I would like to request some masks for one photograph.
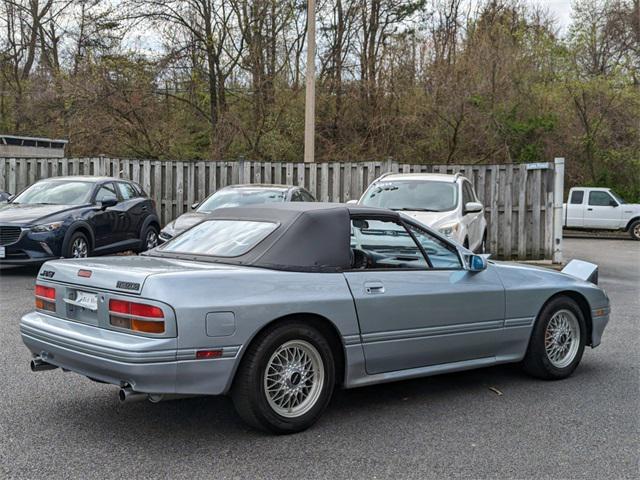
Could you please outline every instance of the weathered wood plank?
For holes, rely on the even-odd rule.
[[[321,167],[320,176],[320,200],[324,202],[329,202],[329,185],[330,181],[329,174],[329,163],[322,163]]]
[[[340,202],[341,178],[341,164],[338,162],[333,162],[332,165],[332,188],[331,195],[329,201],[336,202]]]
[[[526,190],[528,171],[525,164],[519,166],[518,173],[518,205],[517,209],[518,213],[518,245],[517,250],[518,254],[518,258],[526,258],[527,246],[526,228],[527,224],[527,217]]]
[[[164,205],[163,212],[163,224],[167,224],[174,219],[173,198],[173,174],[174,162],[164,162],[164,170],[165,186],[164,195],[162,199]]]
[[[176,218],[181,215],[184,211],[184,162],[176,162],[176,163],[174,199],[176,203],[175,206],[175,216]]]
[[[532,190],[532,216],[533,224],[531,232],[532,236],[532,241],[531,250],[532,258],[538,258],[540,254],[541,232],[541,213],[540,209],[541,203],[541,170],[537,169],[533,171],[533,182],[531,186]]]
[[[499,205],[498,201],[499,175],[499,166],[492,166],[490,170],[491,179],[490,194],[490,203],[491,207],[490,226],[489,237],[490,251],[498,253],[498,234],[500,229],[498,213],[498,209]]]
[[[510,165],[507,165],[505,173],[504,187],[504,200],[503,229],[502,238],[503,250],[502,254],[505,259],[511,259],[512,255],[512,238],[513,216],[513,200],[512,187],[514,166]]]

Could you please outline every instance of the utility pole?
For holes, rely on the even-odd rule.
[[[315,33],[316,19],[315,4],[315,0],[307,0],[307,49],[306,72],[305,120],[304,147],[304,162],[314,162],[315,136],[315,52],[316,48]]]

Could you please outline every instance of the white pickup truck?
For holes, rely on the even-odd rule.
[[[633,239],[640,240],[640,204],[629,204],[608,188],[575,187],[570,190],[568,203],[563,205],[563,213],[564,227],[574,229],[603,230],[619,230],[628,232]]]

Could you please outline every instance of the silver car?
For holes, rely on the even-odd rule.
[[[178,395],[231,395],[240,417],[255,427],[278,433],[298,432],[312,425],[327,407],[335,387],[349,388],[520,361],[526,372],[543,379],[564,379],[576,369],[586,346],[597,347],[609,318],[609,298],[597,285],[597,268],[585,262],[574,261],[566,268],[571,274],[513,264],[492,262],[450,242],[446,237],[397,212],[366,207],[316,203],[286,203],[219,210],[171,241],[140,256],[51,261],[42,266],[36,282],[36,311],[23,317],[19,326],[23,340],[33,356],[31,366],[34,371],[62,368],[120,387],[120,399],[148,398],[157,401]]]

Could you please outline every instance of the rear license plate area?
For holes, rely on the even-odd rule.
[[[69,319],[98,326],[98,313],[100,301],[99,294],[95,292],[79,289],[68,288],[65,296],[66,310],[66,315]]]

